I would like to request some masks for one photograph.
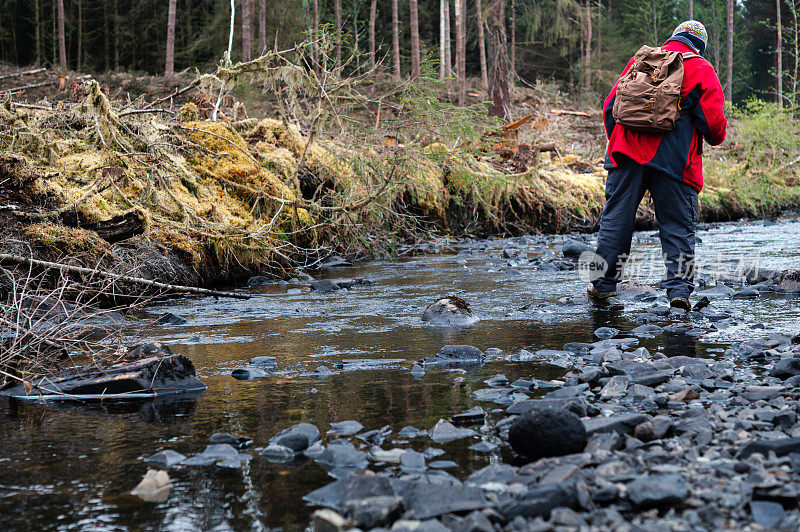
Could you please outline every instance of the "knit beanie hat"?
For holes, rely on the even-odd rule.
[[[705,27],[701,22],[693,20],[689,20],[678,25],[671,36],[667,41],[676,41],[681,42],[689,46],[700,55],[704,55],[708,40],[708,34]]]

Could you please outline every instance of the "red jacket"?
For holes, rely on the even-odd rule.
[[[633,130],[616,124],[612,113],[618,81],[605,101],[603,114],[608,141],[605,165],[606,170],[616,167],[619,156],[624,155],[641,164],[656,169],[685,182],[700,191],[703,185],[702,162],[702,139],[712,145],[717,145],[723,142],[726,136],[727,121],[723,113],[724,97],[720,82],[712,65],[703,58],[691,58],[684,61],[684,75],[680,107],[690,111],[678,119],[674,128],[667,133],[652,133]],[[681,52],[694,52],[689,46],[677,41],[669,41],[661,47],[666,50]],[[632,57],[622,75],[627,72],[633,62]]]

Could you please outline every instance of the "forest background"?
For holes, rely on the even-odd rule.
[[[237,27],[233,60],[248,60],[267,48],[287,48],[309,36],[317,20],[320,27],[340,28],[345,55],[354,54],[344,69],[349,74],[368,70],[374,57],[388,71],[404,76],[418,72],[418,58],[436,60],[443,76],[459,78],[456,48],[463,41],[466,77],[486,75],[486,28],[477,22],[491,17],[490,10],[501,10],[515,80],[532,84],[538,79],[553,79],[574,92],[605,94],[627,59],[643,44],[659,45],[680,21],[693,17],[705,23],[709,33],[707,57],[717,70],[729,100],[740,102],[756,97],[795,106],[798,89],[798,0],[482,0],[402,0],[236,0]],[[196,68],[202,72],[213,68],[227,47],[230,2],[226,0],[0,0],[0,62],[21,65],[44,65],[95,73],[121,70],[154,74]],[[171,60],[168,39],[175,40]],[[59,34],[64,40],[62,56],[59,50]],[[174,20],[174,34],[168,31],[169,20]],[[443,65],[448,59],[452,70],[447,73]]]

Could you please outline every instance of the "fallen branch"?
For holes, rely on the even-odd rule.
[[[9,254],[0,254],[0,262],[29,266],[34,266],[60,270],[65,272],[97,276],[108,279],[136,284],[175,293],[189,293],[219,297],[227,297],[239,299],[250,299],[249,295],[178,285],[173,285],[136,277],[128,276],[95,269],[68,265]]]
[[[21,92],[30,89],[54,84],[56,82],[53,80],[48,80],[48,81],[37,83],[27,85],[8,89],[0,90],[0,94],[5,94],[9,93]]]
[[[551,113],[557,116],[562,115],[567,115],[580,117],[591,118],[591,116],[589,113],[559,109],[551,109]]]
[[[0,80],[19,77],[26,75],[34,74],[46,71],[46,68],[37,68],[39,69],[34,69],[0,76]]]
[[[168,96],[161,98],[150,103],[147,107],[153,107],[178,96],[188,91],[197,86],[200,82],[202,78],[200,76],[191,83],[185,87],[176,91]]]
[[[159,109],[137,109],[124,112],[121,113],[117,116],[120,117],[137,114],[158,113],[164,113],[173,115],[177,114],[172,110],[157,108]]]

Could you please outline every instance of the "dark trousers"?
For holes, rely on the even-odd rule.
[[[605,189],[606,203],[603,211],[599,229],[597,254],[605,260],[608,268],[605,274],[593,282],[597,290],[604,292],[614,291],[621,277],[625,262],[629,256],[636,212],[645,192],[649,191],[653,201],[666,269],[666,273],[660,285],[666,290],[669,298],[689,296],[694,289],[694,265],[695,231],[699,215],[698,192],[689,185],[658,171],[639,164],[627,158],[623,158],[616,168],[609,170]]]

